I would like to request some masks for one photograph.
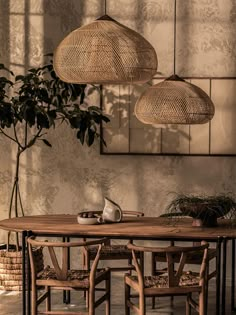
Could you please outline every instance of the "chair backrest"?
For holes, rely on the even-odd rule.
[[[184,247],[177,246],[159,247],[149,247],[137,246],[133,244],[129,243],[127,246],[132,252],[133,257],[133,261],[136,271],[138,275],[139,281],[143,282],[143,275],[141,271],[142,270],[138,261],[136,254],[138,252],[165,253],[166,257],[166,266],[168,281],[168,287],[174,287],[179,286],[181,277],[183,274],[184,269],[188,256],[198,253],[198,255],[202,257],[202,262],[200,266],[199,275],[199,283],[200,285],[204,282],[206,270],[208,250],[209,244],[205,242],[202,242],[202,245],[198,246]],[[176,261],[176,257],[179,257],[179,261]]]
[[[29,250],[29,254],[32,280],[34,281],[37,277],[37,273],[35,257],[33,252],[33,248],[44,248],[48,250],[49,255],[51,262],[56,274],[57,280],[62,280],[62,281],[67,279],[69,258],[69,249],[73,247],[81,247],[93,245],[98,245],[98,249],[96,257],[91,268],[90,277],[94,277],[97,267],[99,259],[102,246],[108,239],[104,238],[99,240],[90,241],[70,242],[53,242],[36,240],[33,235],[27,239],[27,241]],[[59,248],[61,249],[61,253],[57,253]],[[61,262],[58,261],[61,260]]]

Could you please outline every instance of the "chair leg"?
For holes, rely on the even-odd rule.
[[[109,315],[110,315],[111,305],[111,296],[110,292],[111,288],[111,274],[109,270],[109,274],[107,279],[105,280],[106,290],[107,299],[106,300],[106,313],[104,314]]]
[[[191,308],[190,301],[191,295],[187,295],[186,300],[186,315],[191,315]]]
[[[93,286],[91,287],[90,288],[88,292],[87,290],[88,294],[88,314],[91,315],[95,315],[95,308],[94,304],[95,300],[95,287]]]
[[[209,271],[209,261],[206,268],[206,273],[205,286],[204,291],[205,289],[205,296],[206,298],[204,300],[204,313],[207,314],[208,304],[208,287]]]
[[[83,266],[84,271],[85,270],[89,270],[90,268],[90,258],[88,252],[85,256],[84,254],[83,264],[84,262]],[[84,297],[86,301],[86,307],[89,308],[89,292],[90,291],[86,290],[84,292]]]
[[[45,291],[47,292],[46,305],[46,309],[47,313],[49,311],[51,311],[51,288],[47,286],[46,288],[45,286]]]
[[[144,253],[142,252],[140,252],[140,265],[141,271],[144,275]]]
[[[31,309],[32,315],[37,315],[37,290],[35,286],[36,285],[32,285],[31,300]]]
[[[204,289],[203,287],[203,291],[199,293],[199,315],[203,315],[207,314],[205,312],[205,302],[204,293]]]
[[[144,295],[143,292],[139,292],[139,301],[140,315],[145,315],[146,313],[146,300]]]
[[[155,297],[152,297],[152,309],[155,309]]]
[[[128,303],[130,300],[130,287],[126,282],[125,285],[125,315],[130,315],[130,309],[128,305]]]

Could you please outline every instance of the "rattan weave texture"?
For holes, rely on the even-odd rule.
[[[9,251],[2,249],[0,252],[0,290],[9,291],[22,291],[22,251],[11,250]],[[38,248],[33,250],[33,253],[36,259],[36,268],[38,272],[44,269],[44,265],[42,249]],[[27,264],[26,267],[27,269]]]
[[[214,105],[209,96],[199,87],[183,80],[166,80],[148,88],[140,97],[135,105],[135,115],[140,121],[146,124],[202,124],[206,123],[213,118],[215,110]]]
[[[73,83],[91,83],[95,84],[114,83],[143,83],[149,81],[157,71],[157,56],[153,47],[146,39],[136,32],[121,24],[106,15],[87,25],[81,27],[75,30],[66,37],[61,42],[54,52],[54,68],[56,73],[63,81]]]

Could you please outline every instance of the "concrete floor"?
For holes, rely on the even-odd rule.
[[[148,299],[147,304],[147,315],[154,314],[161,315],[165,315],[169,314],[174,315],[185,315],[185,302],[183,297],[176,297],[174,302],[174,306],[172,309],[170,305],[170,300],[167,296],[167,298],[161,298],[157,299],[157,308],[154,310],[151,309],[150,303],[150,299]],[[21,304],[21,294],[17,292],[12,292],[0,291],[0,315],[22,315]],[[124,315],[124,296],[123,277],[119,275],[112,275],[112,302],[111,315]],[[62,294],[57,292],[52,297],[53,308],[59,310],[63,310],[67,309],[71,311],[75,311],[81,308],[77,305],[84,305],[84,301],[82,293],[72,292],[71,305],[67,306],[62,303]],[[215,292],[214,281],[212,281],[209,288],[209,300],[208,315],[215,315]],[[96,315],[104,315],[104,309],[101,305],[97,310]],[[231,314],[230,307],[230,303],[226,303],[227,307],[226,315]],[[231,289],[227,288],[227,297],[231,298],[230,297],[230,290]],[[193,311],[192,314],[196,314]]]

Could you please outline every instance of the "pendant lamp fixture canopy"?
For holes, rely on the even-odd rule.
[[[214,105],[210,98],[202,89],[195,85],[187,82],[175,74],[176,60],[176,0],[175,0],[174,23],[174,74],[166,80],[148,88],[140,97],[136,103],[134,111],[137,119],[146,124],[203,124],[208,122],[213,118],[215,111]]]
[[[151,80],[157,69],[157,56],[155,51],[151,44],[143,37],[138,33],[119,23],[107,15],[105,15],[89,24],[81,27],[75,30],[66,37],[61,42],[54,52],[54,70],[61,80],[72,83],[112,84],[125,83],[143,83]]]

